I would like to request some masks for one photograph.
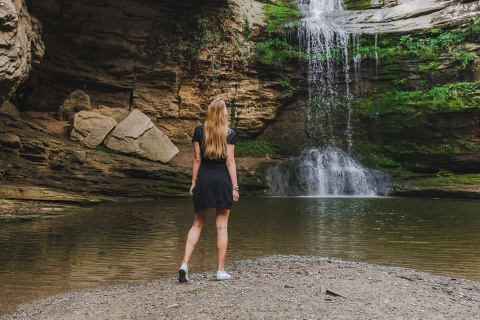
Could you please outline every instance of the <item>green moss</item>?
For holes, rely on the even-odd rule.
[[[277,32],[288,24],[293,23],[302,17],[300,12],[298,6],[295,1],[287,0],[275,0],[271,1],[258,1],[264,3],[263,9],[267,17],[267,28],[266,30],[269,34]]]
[[[362,10],[369,9],[372,7],[371,2],[371,0],[344,0],[344,3],[345,9],[350,10]]]
[[[377,41],[373,44],[372,38],[368,36],[362,37],[357,48],[352,48],[351,52],[363,54],[361,55],[372,58],[377,54],[384,67],[388,67],[392,64],[399,63],[409,59],[414,59],[418,61],[424,61],[420,71],[429,73],[440,64],[439,59],[442,54],[449,54],[454,56],[454,61],[457,65],[457,68],[463,70],[473,61],[478,57],[473,53],[465,51],[465,44],[469,41],[478,42],[480,31],[480,22],[472,19],[466,28],[449,31],[444,31],[435,28],[430,30],[430,33],[418,35],[407,34],[399,37],[393,34],[380,34]],[[383,70],[389,72],[394,70]]]
[[[249,156],[261,158],[266,156],[267,154],[271,156],[275,155],[277,151],[268,141],[262,140],[247,140],[243,141],[238,141],[236,150],[239,156]]]
[[[171,198],[180,197],[189,197],[188,188],[191,182],[184,178],[183,181],[174,181],[176,182],[168,181],[156,181],[152,183],[145,184],[141,186],[135,185],[135,192],[130,196],[143,198],[146,197],[156,198],[161,197]]]
[[[99,144],[101,145],[97,145],[96,148],[98,150],[103,151],[110,154],[118,154],[118,151],[116,150],[111,149],[107,147],[103,144]]]
[[[452,184],[469,185],[480,185],[480,174],[469,174],[457,175],[453,174],[445,175],[437,175],[431,178],[423,179],[414,182],[414,184],[421,185],[433,186],[438,185]]]
[[[282,68],[285,61],[297,58],[304,58],[306,55],[303,53],[296,47],[288,43],[286,39],[282,39],[278,37],[273,37],[257,43],[256,56],[256,60],[264,64],[278,66],[276,67]]]
[[[358,99],[353,102],[353,106],[359,111],[366,115],[375,115],[393,113],[399,113],[409,115],[414,117],[435,112],[444,112],[460,110],[471,108],[480,108],[480,100],[476,95],[476,91],[480,89],[480,81],[474,82],[463,82],[453,83],[441,86],[436,86],[429,89],[408,91],[395,89],[396,88],[379,90],[384,92],[362,99]]]

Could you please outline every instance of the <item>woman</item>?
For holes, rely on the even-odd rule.
[[[236,140],[235,132],[228,128],[228,115],[225,102],[220,99],[216,99],[208,106],[205,124],[200,126],[196,127],[192,140],[194,147],[194,154],[192,180],[192,184],[190,188],[190,193],[193,197],[195,212],[195,219],[187,237],[184,259],[179,270],[179,282],[188,282],[188,264],[194,249],[198,241],[206,220],[208,208],[216,208],[216,218],[218,265],[216,280],[228,280],[232,277],[224,271],[228,239],[227,227],[230,211],[233,201],[238,201],[239,197],[234,151]]]

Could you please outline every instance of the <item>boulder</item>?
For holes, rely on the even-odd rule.
[[[148,117],[137,109],[132,111],[126,119],[116,126],[106,139],[104,143],[108,148],[121,152],[138,156],[151,160],[166,163],[172,159],[179,151],[177,147],[170,141],[168,137],[161,132]]]
[[[96,112],[102,115],[107,116],[112,118],[118,123],[122,122],[130,113],[128,110],[120,108],[112,108],[105,106],[101,105],[98,109],[93,109],[90,111]]]
[[[0,133],[0,146],[2,146],[2,149],[20,149],[21,147],[21,141],[19,137],[17,135],[6,132],[2,133]]]
[[[70,134],[70,139],[82,143],[85,147],[94,148],[102,143],[105,138],[118,123],[113,118],[99,114],[99,113],[87,111],[80,111],[73,117],[71,133]]]
[[[71,116],[75,114],[80,111],[89,110],[91,109],[90,102],[90,97],[86,93],[81,90],[75,90],[63,103],[60,107],[57,115],[59,120],[69,120]]]
[[[0,112],[8,114],[16,118],[20,118],[20,113],[14,104],[9,101],[5,101],[0,107]]]

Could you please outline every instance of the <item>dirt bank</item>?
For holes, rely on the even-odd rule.
[[[401,268],[389,267],[315,257],[285,256],[273,256],[267,258],[239,261],[228,266],[226,270],[233,275],[233,280],[222,282],[213,281],[214,273],[192,274],[189,284],[179,284],[175,278],[163,279],[146,283],[103,287],[59,295],[22,306],[14,313],[1,319],[476,319],[480,313],[480,283],[461,279],[454,279]]]

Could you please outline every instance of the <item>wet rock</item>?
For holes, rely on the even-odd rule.
[[[112,133],[105,139],[105,145],[109,148],[122,152],[142,157],[151,160],[166,163],[179,152],[178,148],[154,125],[150,118],[138,110],[133,110],[127,118],[115,127]]]
[[[91,109],[90,102],[90,97],[86,93],[81,90],[75,90],[68,99],[66,99],[60,107],[57,115],[59,120],[69,120],[71,116],[80,111],[87,110]]]
[[[74,117],[72,123],[72,129],[70,135],[70,140],[80,142],[84,146],[90,148],[94,148],[102,143],[105,138],[118,123],[112,118],[95,112],[85,111],[79,111]]]

